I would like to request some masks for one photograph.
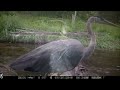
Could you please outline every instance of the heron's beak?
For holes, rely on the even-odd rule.
[[[104,23],[110,25],[117,27],[119,27],[120,29],[120,26],[117,25],[105,19],[104,18]]]

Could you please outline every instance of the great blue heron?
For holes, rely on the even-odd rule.
[[[79,63],[80,61],[85,59],[89,57],[93,52],[95,48],[96,44],[96,40],[95,33],[91,30],[92,23],[97,22],[102,22],[107,23],[113,25],[115,24],[109,22],[103,18],[97,17],[90,17],[87,22],[86,27],[88,31],[89,36],[90,34],[90,39],[91,39],[89,44],[88,47],[84,47],[81,43],[81,42],[75,39],[69,39],[53,41],[49,43],[42,45],[28,53],[20,57],[14,62],[10,65],[11,68],[15,70],[31,71],[33,72],[50,73],[60,73],[74,69]]]

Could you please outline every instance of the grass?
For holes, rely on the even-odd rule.
[[[18,41],[19,42],[23,42],[21,41],[28,42],[34,42],[43,40],[48,41],[58,40],[61,39],[65,39],[67,38],[65,34],[64,36],[64,32],[81,32],[85,31],[85,29],[86,21],[82,21],[81,19],[77,19],[77,20],[74,27],[72,27],[71,23],[71,19],[69,18],[55,18],[35,16],[28,15],[24,15],[16,14],[18,15],[8,16],[4,16],[1,18],[5,18],[4,23],[3,26],[0,27],[0,40],[3,41],[8,40],[6,41],[14,42]],[[120,49],[120,28],[115,27],[107,25],[99,24],[94,24],[93,27],[93,31],[96,32],[97,38],[97,44],[96,48],[105,49]],[[15,31],[16,28],[25,28],[38,30],[42,31],[55,32],[59,32],[60,34],[59,36],[55,35],[38,36],[32,35],[26,37],[26,36],[13,37],[9,36],[9,32],[11,31]],[[87,36],[83,37],[80,36],[76,37],[72,36],[74,37],[67,37],[70,38],[74,38],[79,40],[86,46],[88,45],[89,41],[86,37]],[[7,25],[6,23],[5,21],[7,21]],[[62,22],[59,20],[64,21]],[[3,23],[3,22],[0,22],[1,23]],[[63,23],[64,22],[65,22],[65,24]]]
[[[97,37],[97,48],[110,49],[120,49],[120,28],[115,27],[107,25],[96,25],[93,27],[98,34]]]

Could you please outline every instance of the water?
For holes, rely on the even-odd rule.
[[[111,51],[105,50],[98,50],[96,49],[95,51],[89,59],[90,60],[87,60],[84,64],[87,69],[90,73],[94,73],[100,76],[120,76],[120,50]],[[18,44],[4,43],[0,43],[0,63],[4,65],[7,65],[14,61],[15,59],[24,54],[32,50],[38,46],[39,45],[29,44]],[[3,74],[8,76],[11,75],[15,75],[13,74],[9,71],[7,71],[4,67],[0,66],[0,72],[5,73]],[[88,74],[91,75],[95,75],[93,74]],[[29,74],[28,72],[27,74]]]
[[[111,51],[105,50],[95,50],[95,52],[93,54],[86,63],[87,65],[88,68],[89,66],[89,70],[90,70],[98,74],[98,75],[105,76],[120,76],[120,50]]]

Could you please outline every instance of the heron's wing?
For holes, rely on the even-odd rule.
[[[41,46],[24,55],[19,58],[12,64],[11,65],[12,68],[18,70],[37,71],[35,72],[63,72],[71,69],[75,67],[81,58],[82,56],[82,52],[79,51],[80,47],[76,47],[79,46],[79,45],[74,46],[72,42],[72,45],[69,44],[69,45],[65,43],[70,43],[68,42],[63,43],[62,41],[57,41],[59,42],[52,42]]]

